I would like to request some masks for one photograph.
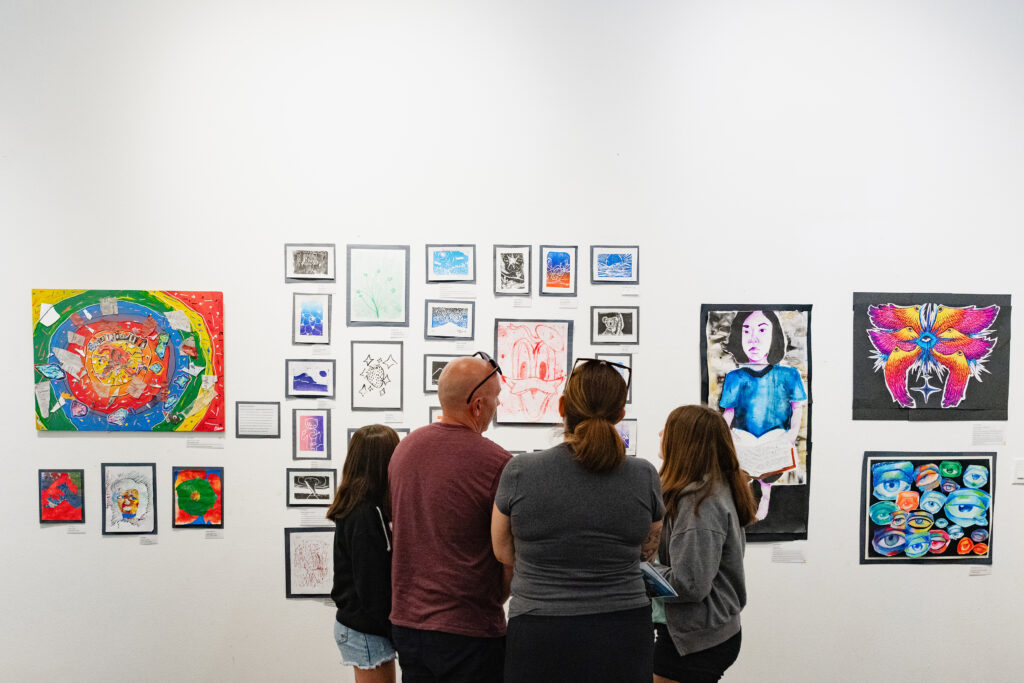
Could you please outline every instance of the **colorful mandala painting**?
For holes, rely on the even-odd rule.
[[[38,431],[224,431],[223,298],[220,292],[173,291],[32,289],[35,412]]]

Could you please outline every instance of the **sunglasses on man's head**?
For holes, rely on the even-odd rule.
[[[478,351],[473,354],[473,357],[480,357],[491,365],[493,369],[484,379],[473,388],[466,400],[467,405],[470,403],[475,392],[477,390],[482,386],[496,373],[503,377],[503,373],[500,367],[493,358],[483,351]]]
[[[613,367],[619,371],[620,377],[623,371],[625,371],[624,379],[627,385],[627,392],[631,384],[632,369],[628,366],[623,364],[603,359],[593,358],[577,358],[569,375],[571,377],[572,373],[576,371],[577,367],[582,363],[594,362]]]

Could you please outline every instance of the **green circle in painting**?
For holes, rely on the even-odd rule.
[[[217,496],[211,484],[205,478],[194,478],[182,482],[176,486],[178,508],[190,515],[200,516],[209,510],[216,502]]]

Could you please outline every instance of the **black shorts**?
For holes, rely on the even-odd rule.
[[[734,663],[738,657],[741,644],[741,631],[719,645],[683,656],[679,654],[672,641],[665,624],[655,624],[656,640],[654,650],[654,674],[676,681],[683,681],[695,683],[711,683],[720,680],[726,669]]]

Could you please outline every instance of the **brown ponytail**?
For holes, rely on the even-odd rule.
[[[627,394],[626,382],[615,368],[601,361],[586,361],[575,369],[568,379],[562,398],[565,421],[565,441],[573,450],[575,459],[587,470],[598,473],[612,471],[625,461],[625,446],[614,425],[621,417]]]

